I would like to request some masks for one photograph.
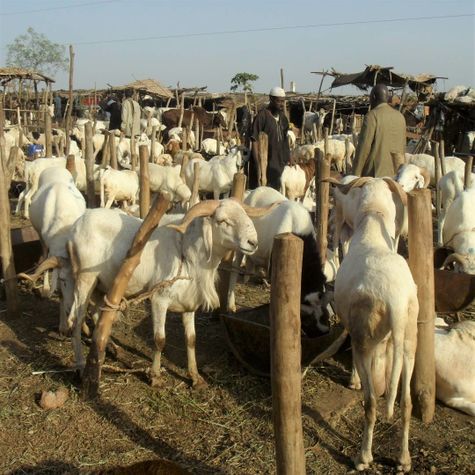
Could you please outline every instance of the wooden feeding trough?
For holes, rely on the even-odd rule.
[[[234,314],[226,313],[219,315],[225,330],[226,341],[235,356],[251,373],[261,376],[270,377],[270,334],[269,303],[255,308],[242,310]],[[302,366],[308,365],[318,354],[324,350],[340,335],[342,328],[335,325],[328,334],[311,338],[305,336],[301,337],[302,351],[302,356],[301,360]]]
[[[449,249],[443,248],[435,249],[434,256],[435,278],[435,307],[437,312],[458,312],[463,310],[469,306],[475,299],[475,275],[460,273],[448,270],[441,270],[440,268],[448,255],[454,252]]]
[[[12,229],[11,232],[11,239],[13,251],[15,268],[17,273],[26,271],[34,267],[40,259],[42,254],[42,249],[38,234],[31,225],[20,228]],[[2,270],[0,265],[0,275],[2,275]]]

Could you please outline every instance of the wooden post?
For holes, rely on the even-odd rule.
[[[118,169],[117,155],[117,151],[115,141],[115,136],[113,131],[109,132],[109,138],[110,158],[110,164],[111,168],[116,169]]]
[[[107,299],[111,305],[103,309],[97,325],[94,331],[90,350],[87,359],[83,381],[83,397],[88,398],[97,396],[98,392],[101,373],[101,368],[105,355],[105,350],[111,331],[113,323],[116,317],[116,311],[114,307],[118,306],[127,288],[128,283],[133,272],[140,262],[141,254],[144,247],[169,205],[169,199],[162,194],[160,194],[155,201],[150,211],[143,222],[134,238],[132,245],[128,251],[122,264],[107,295]]]
[[[220,312],[226,312],[228,308],[229,291],[231,272],[226,270],[222,270],[219,272],[218,291],[220,306]],[[234,174],[231,193],[231,197],[235,198],[241,202],[243,201],[245,189],[246,189],[246,175],[240,172]],[[234,258],[234,252],[229,252],[221,261],[224,267],[231,268]]]
[[[189,161],[189,157],[188,154],[183,154],[182,164],[181,165],[180,172],[180,176],[182,180],[186,183],[185,176],[185,172],[187,165]]]
[[[258,151],[260,168],[259,185],[262,186],[267,186],[267,176],[268,154],[268,135],[264,132],[259,132],[258,137]]]
[[[134,135],[131,135],[130,141],[131,161],[131,171],[135,171],[137,167],[137,161],[136,144],[136,140]]]
[[[271,378],[274,432],[276,452],[276,471],[278,475],[290,474],[301,475],[305,474],[305,461],[301,412],[301,337],[300,304],[301,275],[303,251],[303,243],[301,239],[288,233],[275,236],[272,254],[271,298],[270,305],[271,359]]]
[[[140,180],[139,196],[140,208],[140,216],[143,220],[149,211],[150,207],[150,191],[149,168],[149,158],[148,149],[147,145],[140,145],[139,148],[140,172],[139,178]]]
[[[109,166],[110,160],[110,151],[109,140],[111,140],[112,139],[109,133],[105,131],[104,132],[104,140],[102,148],[102,160],[101,167],[103,168],[107,168],[105,167]]]
[[[280,68],[280,76],[281,88],[284,89],[284,72],[283,68]]]
[[[199,175],[200,165],[199,161],[198,161],[193,164],[193,177],[192,192],[190,200],[189,205],[190,208],[199,202]]]
[[[331,176],[330,174],[331,161],[328,156],[323,153],[320,149],[315,149],[315,158],[316,162],[315,166],[316,174],[316,178],[315,182],[316,188],[316,211],[315,216],[316,234],[322,269],[325,265],[328,242],[327,234],[328,230],[329,196],[329,183],[321,181]]]
[[[183,151],[187,151],[188,132],[187,128],[183,127],[182,130],[182,149]]]
[[[301,102],[303,110],[302,115],[302,124],[301,131],[300,144],[304,144],[305,142],[305,112],[306,114],[305,102],[303,98],[302,97]]]
[[[439,224],[439,218],[441,210],[441,195],[438,184],[441,177],[441,165],[439,153],[439,143],[435,141],[433,145],[434,149],[435,172],[436,196],[436,209],[437,221]]]
[[[76,178],[77,174],[75,162],[75,156],[72,154],[71,154],[67,156],[66,163],[66,169],[70,172],[74,179]]]
[[[471,177],[473,162],[473,156],[468,156],[466,159],[465,165],[464,182],[464,190],[467,190],[471,185]]]
[[[85,123],[85,150],[82,151],[85,152],[86,180],[87,184],[87,204],[88,208],[95,208],[95,204],[96,196],[95,198],[94,175],[94,159],[93,144],[92,129],[92,125],[90,121]]]
[[[49,111],[50,110],[45,107],[45,151],[46,157],[52,157],[52,130],[51,117]]]
[[[195,135],[195,146],[194,150],[200,150],[201,146],[200,128],[200,124],[198,119],[196,119],[195,123],[195,127],[194,131]]]
[[[74,55],[73,46],[69,44],[69,55],[70,59],[69,64],[69,86],[68,105],[66,119],[66,153],[69,154],[70,150],[70,134],[72,126],[71,122],[71,118],[73,103],[73,83],[74,61]]]
[[[157,131],[157,127],[155,124],[152,128],[151,144],[150,157],[150,162],[155,163],[154,161],[156,157],[155,156],[155,148]]]
[[[409,265],[416,284],[419,304],[417,347],[412,385],[412,390],[416,408],[420,414],[423,422],[427,423],[432,421],[435,409],[435,372],[434,349],[434,333],[435,311],[433,252],[433,243],[431,201],[431,192],[427,189],[413,190],[408,194],[409,238]]]
[[[0,137],[0,257],[3,274],[7,305],[7,318],[16,318],[20,316],[20,312],[17,291],[17,283],[11,239],[10,222],[10,204],[8,195],[8,191],[10,187],[11,175],[8,177],[7,164],[7,158],[5,154],[3,126],[4,126],[3,105],[3,100],[0,106],[0,120],[1,124]]]
[[[332,135],[334,123],[334,119],[336,107],[336,99],[333,99],[333,104],[331,120],[330,126],[329,135]]]
[[[445,170],[445,144],[444,139],[440,139],[439,144],[439,153],[441,161],[442,170],[446,171]],[[446,174],[444,173],[443,173],[444,175]]]
[[[182,125],[184,114],[184,92],[182,92],[181,98],[180,111],[180,115],[178,125],[178,127],[182,127]]]
[[[350,142],[348,137],[346,137],[345,140],[345,156],[344,171],[345,175],[347,175],[349,171],[350,167],[350,162],[349,164],[350,156],[350,149],[349,144]],[[396,167],[395,170],[397,170]]]

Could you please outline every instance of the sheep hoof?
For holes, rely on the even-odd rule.
[[[152,376],[151,375],[150,380],[151,387],[158,388],[160,388],[164,386],[164,381],[162,377],[156,376]]]
[[[196,377],[198,378],[193,378],[192,388],[195,390],[202,390],[206,388],[207,386],[207,384],[205,380],[200,376]]]
[[[361,390],[361,383],[358,383],[350,382],[348,386],[349,389],[357,390]]]
[[[411,468],[411,459],[409,454],[400,457],[399,462],[397,466],[397,472],[400,473],[405,473],[410,472]]]
[[[364,457],[360,455],[354,460],[356,470],[358,471],[362,471],[366,470],[370,468],[370,465],[374,458],[370,457]]]

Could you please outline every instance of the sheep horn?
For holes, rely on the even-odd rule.
[[[220,200],[205,200],[194,205],[186,214],[183,218],[182,222],[178,225],[172,224],[166,226],[177,231],[184,235],[189,225],[195,218],[200,217],[211,216],[216,210],[220,203]]]
[[[261,217],[265,215],[271,211],[281,203],[284,201],[278,201],[269,206],[265,207],[254,207],[247,205],[243,203],[240,203],[247,215],[252,218],[256,218]]]
[[[425,168],[423,167],[419,167],[420,169],[421,175],[423,176],[424,180],[424,184],[423,188],[428,188],[428,187],[430,183],[430,175],[429,171]]]
[[[61,258],[57,256],[51,256],[43,261],[37,268],[34,274],[29,275],[25,273],[21,273],[17,274],[17,278],[28,280],[35,283],[38,278],[45,272],[51,269],[57,268],[62,266]]]
[[[459,253],[453,253],[447,257],[444,262],[442,266],[442,269],[451,264],[457,262],[461,265],[463,266],[464,264],[464,260],[465,260],[463,255]]]
[[[404,206],[407,206],[407,195],[400,184],[391,178],[386,177],[382,179],[387,183],[387,184],[390,190],[398,195],[401,201]]]
[[[336,185],[343,194],[347,194],[350,190],[356,187],[361,187],[365,185],[369,181],[373,179],[372,177],[359,177],[350,182],[346,184],[342,184],[334,178],[330,177],[322,180],[322,182],[328,182]]]

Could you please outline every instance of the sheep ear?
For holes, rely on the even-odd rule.
[[[210,262],[212,254],[213,240],[211,220],[210,218],[204,218],[203,221],[203,225],[202,229],[204,245],[207,258],[207,262]]]

